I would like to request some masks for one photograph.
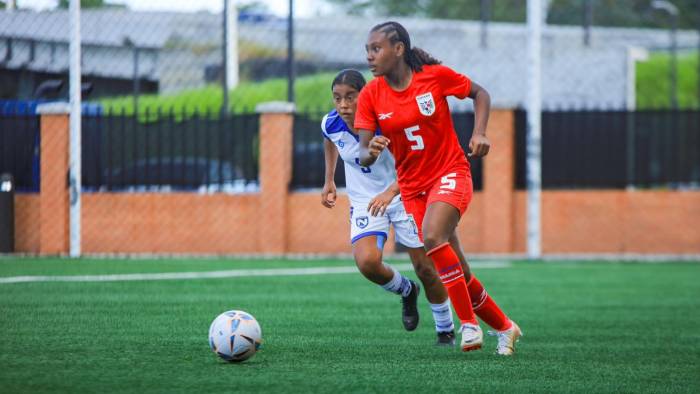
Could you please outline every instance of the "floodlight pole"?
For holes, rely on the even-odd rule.
[[[541,99],[541,33],[543,21],[543,5],[542,0],[527,0],[528,49],[528,85],[526,162],[527,174],[527,253],[529,259],[537,259],[541,257]]]
[[[677,38],[678,16],[678,9],[672,2],[665,0],[653,0],[651,4],[652,9],[662,11],[668,13],[671,21],[670,35],[671,43],[671,63],[669,71],[670,81],[670,95],[671,105],[674,110],[678,108],[677,81]]]
[[[480,44],[482,49],[486,49],[488,46],[488,25],[491,13],[491,0],[481,0],[480,5],[481,32]]]
[[[287,30],[288,42],[287,67],[288,73],[287,101],[293,103],[295,99],[294,90],[295,71],[294,68],[294,37],[293,14],[293,10],[294,0],[289,0],[288,25],[288,32]]]
[[[590,46],[590,34],[593,17],[593,13],[592,0],[584,0],[583,24],[584,32],[584,46]]]
[[[222,37],[223,44],[222,45],[222,71],[221,78],[223,98],[222,103],[222,110],[221,108],[222,115],[228,115],[229,109],[228,62],[228,30],[229,22],[228,18],[229,14],[229,6],[230,8],[229,0],[223,0],[222,22],[223,24],[222,28],[223,32]]]
[[[81,138],[81,63],[80,10],[80,0],[70,0],[69,9],[70,36],[69,43],[69,94],[70,113],[69,124],[70,131],[69,144],[69,213],[70,257],[77,257],[81,255]]]

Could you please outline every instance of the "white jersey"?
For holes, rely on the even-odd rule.
[[[393,157],[387,149],[383,151],[371,167],[364,167],[359,164],[359,152],[360,144],[358,135],[352,132],[336,111],[334,110],[324,116],[321,124],[323,136],[332,142],[337,148],[344,163],[346,183],[346,188],[352,206],[367,205],[371,199],[388,189],[388,187],[396,181],[395,162]],[[400,200],[400,195],[396,195],[392,203]]]

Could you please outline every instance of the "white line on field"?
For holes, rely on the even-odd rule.
[[[359,273],[355,266],[345,266],[343,267],[320,267],[296,268],[251,269],[199,272],[148,273],[101,275],[50,276],[20,276],[0,278],[0,284],[39,282],[103,282],[126,281],[165,280],[199,279],[218,278],[246,277],[265,276],[289,276],[335,274]],[[470,263],[471,268],[484,269],[505,268],[510,267],[512,263],[492,261],[480,263]],[[393,267],[400,271],[412,271],[414,267],[410,264],[392,264]]]

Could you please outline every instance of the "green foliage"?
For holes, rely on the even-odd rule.
[[[658,109],[671,107],[670,90],[670,55],[666,53],[654,53],[648,61],[638,63],[636,69],[636,104],[638,109]],[[698,76],[700,72],[698,66],[698,53],[694,52],[680,55],[678,59],[677,80],[678,99],[680,108],[700,108],[700,102],[698,98]]]
[[[421,324],[414,332],[405,332],[401,326],[399,298],[378,288],[358,274],[246,277],[214,279],[84,283],[63,282],[0,284],[0,333],[0,380],[5,393],[81,393],[92,392],[187,393],[242,392],[346,393],[389,392],[424,393],[700,393],[698,337],[700,298],[700,264],[682,263],[654,264],[612,263],[549,263],[523,262],[506,269],[473,269],[490,294],[525,331],[513,358],[495,356],[496,338],[485,335],[484,350],[465,354],[454,348],[434,347],[435,333],[430,310],[424,296],[419,301]],[[43,275],[87,275],[338,266],[353,267],[352,261],[189,259],[37,259],[13,257],[0,263],[0,276]],[[240,308],[253,314],[262,326],[263,344],[258,354],[243,364],[226,364],[212,353],[207,342],[208,325],[221,311]]]
[[[154,120],[158,109],[165,111],[171,111],[186,116],[195,112],[206,113],[218,113],[221,109],[223,98],[221,87],[216,85],[211,85],[202,89],[184,91],[174,95],[148,95],[140,96],[138,100],[139,112],[143,119]],[[271,101],[286,101],[287,95],[287,80],[283,78],[277,78],[258,82],[242,82],[229,94],[230,110],[237,113],[250,112],[260,103]],[[297,78],[295,85],[296,106],[300,110],[324,111],[332,108],[330,85],[335,74],[330,72]],[[110,112],[134,114],[133,100],[131,96],[102,99],[100,103]]]
[[[80,9],[91,8],[101,8],[109,6],[105,2],[104,0],[80,0]],[[69,5],[69,0],[59,0],[58,8],[68,9]]]

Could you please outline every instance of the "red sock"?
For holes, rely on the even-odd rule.
[[[503,331],[508,329],[512,326],[510,320],[495,302],[488,294],[482,285],[472,273],[470,280],[467,285],[471,300],[473,309],[477,316],[483,320],[487,324],[498,331]]]
[[[445,243],[427,252],[435,266],[439,276],[447,291],[451,302],[462,324],[467,323],[477,323],[472,306],[462,268],[459,259],[451,247],[449,243]]]

